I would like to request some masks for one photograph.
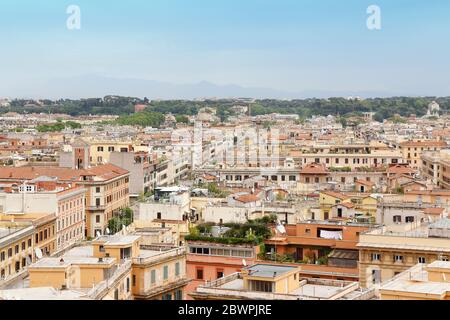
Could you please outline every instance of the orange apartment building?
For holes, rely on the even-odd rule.
[[[187,295],[186,296],[187,300],[192,300],[189,294],[195,291],[198,286],[203,285],[207,282],[213,281],[241,271],[247,265],[253,265],[257,259],[259,251],[259,246],[250,244],[238,244],[230,245],[218,243],[201,241],[187,241],[188,251],[186,261],[187,273],[187,277],[191,280],[188,284],[186,288]]]
[[[286,233],[282,234],[278,234],[265,241],[267,255],[278,257],[282,256],[289,257],[291,261],[302,264],[301,272],[303,276],[310,277],[319,277],[343,280],[354,280],[358,278],[358,267],[357,263],[359,258],[358,248],[356,246],[358,243],[360,234],[369,230],[370,224],[365,224],[336,221],[306,221],[293,225],[285,225]]]

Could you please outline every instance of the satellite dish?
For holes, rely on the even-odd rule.
[[[286,229],[285,228],[282,224],[278,223],[276,228],[278,232],[282,233],[282,234],[286,233]]]
[[[40,248],[36,248],[35,250],[35,254],[38,259],[42,259],[43,255],[42,252]]]
[[[111,233],[109,228],[106,228],[106,233],[109,235]]]
[[[242,263],[245,268],[247,265],[247,263],[245,259],[242,259]]]

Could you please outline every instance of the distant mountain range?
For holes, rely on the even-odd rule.
[[[11,88],[11,92],[0,92],[0,96],[41,99],[46,98],[52,99],[65,98],[79,99],[77,98],[102,97],[108,95],[130,96],[153,99],[185,99],[208,98],[236,98],[243,97],[261,99],[268,98],[279,99],[345,97],[356,96],[364,98],[377,97],[408,96],[408,94],[400,93],[369,91],[339,91],[309,90],[294,92],[285,91],[268,88],[254,87],[245,87],[233,84],[227,85],[219,85],[206,81],[190,84],[177,84],[150,80],[126,78],[117,78],[93,75],[64,78],[56,78],[46,83],[34,83],[32,87]]]

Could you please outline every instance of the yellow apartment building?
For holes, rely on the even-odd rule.
[[[445,218],[430,224],[426,224],[418,222],[413,223],[385,226],[380,228],[360,235],[357,247],[359,248],[359,276],[361,287],[379,287],[380,284],[392,278],[419,263],[430,263],[436,261],[448,261],[450,257],[450,219]]]
[[[434,152],[426,153],[422,154],[421,160],[421,174],[428,179],[441,188],[446,189],[450,189],[450,150],[442,150],[439,152]]]
[[[319,195],[319,205],[322,213],[322,217],[315,217],[315,220],[327,220],[332,217],[331,216],[331,211],[334,206],[341,203],[351,203],[351,197],[347,195],[338,192],[330,191],[322,191]]]
[[[447,147],[447,143],[445,141],[433,140],[418,140],[416,141],[407,141],[403,142],[399,145],[402,155],[404,162],[409,163],[411,167],[415,169],[419,169],[422,164],[421,157],[423,153],[432,151],[437,152]]]
[[[4,215],[0,215],[0,285],[3,280],[10,279],[24,271],[26,267],[36,261],[36,249],[39,249],[43,256],[47,256],[53,254],[56,248],[56,235],[55,228],[56,216],[53,214],[23,214],[18,216]]]
[[[186,276],[186,251],[184,247],[178,248],[153,248],[149,246],[141,245],[142,237],[135,235],[115,235],[113,236],[101,236],[91,241],[89,245],[74,247],[60,257],[47,257],[39,260],[28,268],[30,288],[53,288],[65,291],[75,290],[83,290],[86,298],[98,300],[116,300],[145,299],[182,300],[185,295],[185,287],[189,281]]]
[[[5,281],[24,271],[27,265],[31,263],[34,255],[34,250],[33,241],[35,233],[34,226],[18,227],[5,226],[2,222],[0,225],[0,286],[4,280]]]
[[[142,250],[139,256],[133,259],[133,295],[136,300],[185,300],[185,289],[189,281],[186,275],[186,247],[180,247],[163,251],[151,250],[148,249]]]
[[[418,264],[400,274],[382,285],[379,291],[381,300],[450,300],[450,262],[446,261],[436,261],[429,264]]]

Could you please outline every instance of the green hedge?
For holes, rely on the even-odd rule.
[[[187,235],[184,240],[191,241],[198,241],[211,242],[225,244],[257,244],[260,242],[257,240],[241,238],[221,237],[210,237],[191,235]]]

